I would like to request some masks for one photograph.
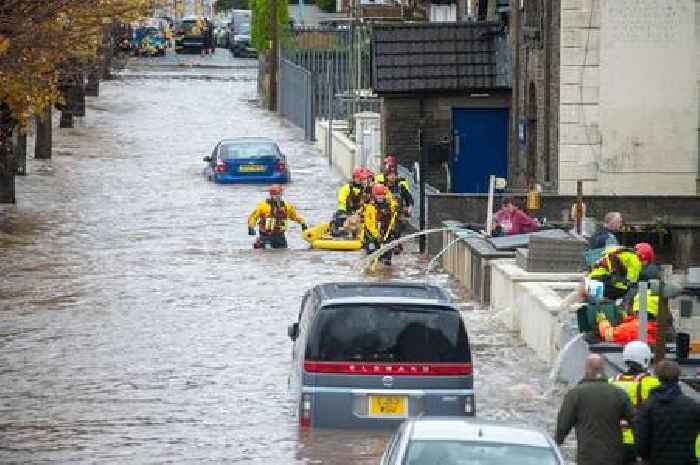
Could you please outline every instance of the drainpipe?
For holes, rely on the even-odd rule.
[[[518,149],[517,135],[518,127],[518,122],[520,118],[520,107],[519,103],[520,93],[520,41],[521,27],[520,23],[521,19],[520,4],[520,0],[511,0],[511,33],[513,36],[513,68],[511,112],[511,127],[510,148],[509,179],[514,180],[520,166],[519,159],[520,155]],[[516,172],[510,172],[512,170]]]

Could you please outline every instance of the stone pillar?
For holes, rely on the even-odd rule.
[[[50,159],[52,152],[52,109],[50,106],[43,115],[36,117],[36,134],[35,151],[34,155],[35,159]]]
[[[686,269],[691,264],[690,261],[693,254],[694,246],[695,244],[693,230],[691,229],[672,229],[672,240],[673,262],[678,269]]]

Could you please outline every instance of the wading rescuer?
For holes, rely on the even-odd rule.
[[[338,191],[337,199],[338,201],[338,209],[335,213],[331,222],[333,236],[338,236],[347,218],[359,212],[365,202],[364,194],[366,189],[365,184],[366,176],[365,169],[361,167],[355,167],[352,172],[352,177],[350,182],[342,185]]]
[[[609,379],[610,383],[622,389],[628,396],[635,412],[649,396],[652,390],[661,385],[659,380],[648,371],[653,357],[649,346],[641,341],[633,341],[626,344],[623,350],[622,359],[628,370]],[[623,441],[625,452],[625,465],[631,465],[637,462],[637,455],[634,445],[634,433],[631,425],[626,422],[621,422]]]
[[[352,171],[352,181],[341,186],[338,192],[338,213],[349,215],[356,213],[363,206],[363,192],[365,188],[364,182],[366,178],[365,169],[361,167],[355,167]]]
[[[627,343],[639,339],[639,326],[637,290],[637,283],[640,275],[645,267],[650,267],[654,259],[654,251],[649,243],[638,243],[632,251],[625,249],[616,249],[602,258],[608,262],[600,265],[609,271],[610,280],[606,285],[606,292],[610,284],[613,295],[623,299],[621,310],[625,313],[621,324],[613,326],[604,313],[597,313],[596,320],[600,339],[606,342]],[[647,341],[651,344],[656,344],[658,305],[658,296],[648,291],[647,296]]]
[[[395,157],[390,155],[385,160],[385,170],[375,179],[377,183],[381,183],[385,185],[396,205],[398,213],[398,220],[391,239],[394,240],[400,238],[404,228],[404,225],[410,217],[414,203],[414,200],[410,192],[410,188],[407,179],[398,176]],[[400,253],[403,249],[400,243],[395,249],[395,253]]]
[[[259,236],[254,244],[254,248],[263,248],[268,245],[273,248],[287,248],[287,243],[285,234],[288,220],[295,221],[301,225],[302,230],[306,230],[307,227],[303,217],[298,213],[293,205],[289,202],[282,200],[282,187],[276,184],[268,188],[269,198],[259,203],[250,215],[248,219],[248,234],[254,236],[256,232],[254,227],[258,226],[259,232]]]
[[[383,184],[375,184],[372,188],[372,200],[363,206],[365,250],[370,254],[381,248],[384,243],[391,238],[398,221],[398,214],[395,203],[388,196],[388,190]],[[382,262],[387,265],[391,265],[392,250],[389,250],[381,256]]]

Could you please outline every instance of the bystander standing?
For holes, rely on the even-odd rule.
[[[566,394],[558,414],[555,437],[557,444],[561,445],[572,428],[576,428],[577,448],[577,465],[622,465],[624,461],[624,449],[620,426],[622,421],[631,422],[633,414],[631,403],[623,391],[610,384],[604,374],[603,360],[598,354],[590,354],[586,360],[584,379]]]
[[[637,453],[649,465],[694,465],[698,463],[695,450],[697,437],[700,432],[700,404],[682,393],[679,385],[680,369],[679,365],[673,361],[664,360],[657,365],[656,374],[662,385],[652,391],[647,401],[642,404],[635,421]]]

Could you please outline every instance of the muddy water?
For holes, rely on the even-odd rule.
[[[317,282],[348,279],[422,279],[426,263],[412,252],[398,257],[393,270],[384,270],[373,276],[360,276],[353,270],[358,254],[308,251],[296,225],[291,231],[289,251],[253,251],[244,218],[264,194],[261,186],[216,186],[202,177],[202,160],[219,138],[257,135],[275,138],[289,159],[294,178],[286,194],[312,224],[327,218],[334,209],[334,192],[341,181],[298,130],[255,106],[255,70],[242,67],[225,70],[226,79],[212,79],[202,70],[180,72],[188,79],[173,78],[173,70],[132,70],[128,76],[102,85],[100,98],[88,100],[87,116],[75,129],[56,131],[54,159],[46,162],[30,160],[30,175],[18,179],[18,205],[0,209],[0,463],[58,462],[157,463],[246,462],[256,464],[376,464],[386,441],[387,433],[322,431],[298,432],[286,388],[291,353],[285,326],[295,318],[303,291]],[[519,420],[550,429],[559,398],[545,398],[547,368],[486,310],[467,310],[476,368],[478,413],[487,417]],[[432,281],[452,287],[445,275],[433,274]]]

